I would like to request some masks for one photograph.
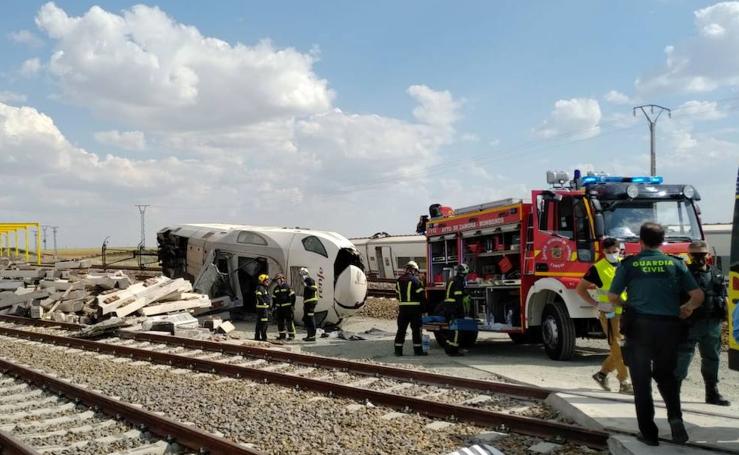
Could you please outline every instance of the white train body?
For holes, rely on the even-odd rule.
[[[358,311],[365,303],[367,292],[367,282],[360,256],[352,243],[344,237],[332,232],[272,227],[213,224],[188,224],[165,227],[158,232],[159,255],[164,275],[171,277],[183,277],[192,281],[196,289],[213,297],[228,295],[243,302],[244,311],[253,311],[257,275],[265,273],[272,277],[282,272],[296,293],[295,320],[301,323],[303,315],[302,305],[303,285],[298,272],[301,267],[307,267],[318,285],[319,299],[315,312],[318,325],[337,325]]]
[[[373,276],[381,278],[393,278],[402,274],[407,263],[412,260],[417,262],[421,270],[426,270],[426,240],[424,235],[407,235],[391,236],[384,233],[378,233],[371,237],[350,239],[359,252],[366,267],[364,272],[369,276]]]

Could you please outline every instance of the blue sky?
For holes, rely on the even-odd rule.
[[[675,108],[673,119],[661,119],[658,128],[658,171],[668,181],[693,183],[703,194],[704,221],[728,221],[739,154],[737,119],[739,72],[739,3],[682,1],[600,2],[379,2],[156,2],[137,10],[131,2],[12,2],[6,4],[0,22],[0,91],[0,125],[22,117],[24,126],[0,136],[0,160],[16,187],[35,189],[0,198],[8,216],[61,225],[63,243],[72,246],[97,245],[106,234],[126,245],[137,242],[137,202],[152,202],[149,244],[157,227],[176,222],[220,221],[258,224],[307,225],[358,236],[379,231],[408,233],[429,204],[438,201],[460,206],[507,196],[523,197],[531,187],[542,186],[547,168],[591,167],[612,172],[643,173],[647,171],[648,132],[646,122],[630,115],[634,104],[655,103]],[[208,37],[223,41],[226,49],[201,44]],[[269,40],[272,45],[260,49],[259,40]],[[53,126],[36,121],[51,118]]]

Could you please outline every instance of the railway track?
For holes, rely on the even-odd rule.
[[[47,328],[12,327],[6,322],[0,326],[0,335],[161,364],[284,386],[420,414],[431,418],[464,422],[478,426],[506,428],[513,432],[548,439],[556,438],[600,449],[606,446],[607,434],[540,417],[547,417],[547,409],[542,402],[549,392],[539,388],[459,378],[380,365],[314,356],[270,349],[186,339],[147,333],[124,333],[122,337],[96,341],[70,338],[66,332]]]
[[[368,297],[375,297],[392,298],[396,298],[397,294],[395,290],[391,289],[372,288],[368,288],[367,293]]]
[[[11,455],[63,454],[92,455],[105,454],[128,455],[183,454],[201,453],[222,454],[259,454],[256,450],[249,449],[220,437],[125,403],[97,392],[85,389],[59,378],[38,371],[4,358],[0,359],[0,453]]]

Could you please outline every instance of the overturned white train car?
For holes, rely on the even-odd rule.
[[[158,232],[159,256],[163,272],[168,277],[183,277],[191,280],[197,290],[215,297],[227,295],[242,302],[244,311],[253,312],[255,308],[255,290],[258,275],[265,273],[272,277],[282,272],[296,293],[295,321],[301,323],[303,315],[302,306],[303,285],[298,272],[301,267],[307,267],[318,284],[319,302],[315,311],[317,325],[337,325],[355,313],[364,305],[367,294],[367,283],[361,258],[354,246],[345,237],[332,232],[272,227],[212,224],[188,224],[165,227]]]
[[[366,267],[365,272],[368,276],[380,278],[394,278],[402,274],[407,263],[412,260],[417,262],[421,270],[426,270],[426,238],[422,235],[392,235],[382,232],[366,238],[354,238],[350,239],[359,252]]]

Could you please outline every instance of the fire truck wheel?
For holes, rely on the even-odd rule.
[[[552,360],[568,360],[572,358],[574,354],[576,335],[574,321],[570,318],[566,308],[562,301],[556,301],[545,306],[542,315],[542,337],[546,353]]]

